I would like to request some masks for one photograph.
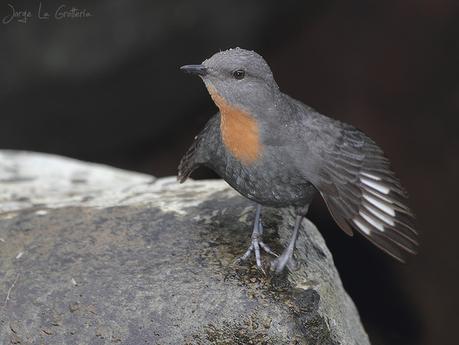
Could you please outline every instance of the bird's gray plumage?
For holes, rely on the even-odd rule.
[[[381,149],[365,134],[352,126],[325,116],[280,91],[268,66],[261,56],[253,52],[238,48],[218,53],[203,63],[209,74],[202,77],[208,88],[213,87],[230,104],[245,110],[253,116],[259,126],[261,143],[263,150],[258,160],[248,165],[237,159],[224,145],[220,128],[221,114],[217,113],[198,136],[182,160],[179,167],[179,179],[183,182],[196,167],[203,164],[214,170],[234,188],[246,197],[260,204],[278,207],[295,206],[298,210],[307,209],[316,190],[320,193],[337,224],[350,236],[355,229],[380,248],[403,262],[405,252],[415,253],[417,245],[414,218],[407,205],[407,194],[392,171],[388,160]],[[236,69],[243,69],[246,74],[245,80],[232,80],[231,73]]]

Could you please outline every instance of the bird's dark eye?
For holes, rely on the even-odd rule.
[[[233,73],[233,77],[238,80],[243,79],[245,75],[245,71],[241,69],[237,70],[236,69]]]

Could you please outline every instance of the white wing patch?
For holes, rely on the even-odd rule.
[[[368,178],[372,179],[376,181],[381,181],[381,178],[375,175],[371,174],[367,172],[361,172],[360,174]]]
[[[384,227],[383,223],[380,222],[371,217],[367,214],[361,210],[360,209],[359,213],[362,217],[364,219],[370,224],[374,226],[376,228],[381,231],[384,231]]]
[[[381,182],[383,179],[375,174],[364,172],[360,172],[360,180],[362,184],[363,192],[363,198],[371,204],[363,204],[359,211],[360,216],[367,222],[380,231],[384,231],[384,224],[390,226],[394,226],[395,222],[390,216],[395,217],[395,210],[387,204],[393,204],[393,201],[388,197],[378,194],[381,193],[387,196],[390,192],[390,188]],[[380,192],[375,194],[374,190]],[[370,186],[373,190],[369,189]]]
[[[375,197],[369,194],[363,193],[363,197],[370,203],[377,208],[394,217],[395,217],[395,210],[382,202]]]
[[[386,214],[377,210],[377,209],[368,204],[364,204],[365,209],[367,210],[380,219],[387,224],[391,226],[394,226],[395,224],[394,220]]]
[[[383,232],[388,228],[395,226],[395,220],[391,217],[396,217],[395,208],[389,206],[394,203],[388,195],[390,193],[390,189],[383,181],[383,179],[375,174],[366,172],[360,172],[360,179],[362,191],[362,195],[364,200],[361,204],[358,213],[359,216],[352,218],[353,223],[365,234],[370,235],[371,231],[376,229]]]
[[[356,226],[363,232],[367,235],[370,235],[371,231],[371,229],[364,224],[360,222],[357,218],[354,218],[353,221]]]
[[[390,189],[384,185],[381,184],[375,181],[364,177],[360,177],[360,181],[364,184],[384,194],[388,194],[390,191]]]

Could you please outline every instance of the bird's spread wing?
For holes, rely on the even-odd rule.
[[[414,217],[407,205],[407,195],[400,183],[390,168],[390,164],[383,152],[375,143],[362,132],[349,125],[340,124],[340,135],[338,140],[320,149],[320,156],[321,162],[316,186],[326,203],[334,219],[345,232],[352,236],[352,229],[356,230],[381,249],[402,262],[406,251],[415,254],[417,249],[416,232],[414,226]]]

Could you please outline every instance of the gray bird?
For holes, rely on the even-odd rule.
[[[415,254],[418,245],[414,225],[414,217],[407,205],[407,194],[390,168],[390,164],[380,148],[365,134],[352,126],[325,116],[295,99],[281,92],[268,65],[260,55],[252,51],[236,48],[217,53],[199,65],[188,65],[180,67],[183,71],[200,76],[220,112],[211,118],[181,160],[178,171],[178,180],[183,183],[195,168],[202,165],[212,169],[243,196],[257,203],[251,245],[240,259],[245,260],[254,252],[257,266],[262,269],[260,248],[272,255],[277,256],[262,240],[261,206],[281,207],[294,207],[297,215],[292,235],[287,248],[270,264],[273,270],[280,272],[287,266],[292,270],[295,266],[293,255],[300,225],[316,192],[320,193],[335,221],[346,234],[351,235],[356,230],[378,247],[403,263],[406,252]]]

